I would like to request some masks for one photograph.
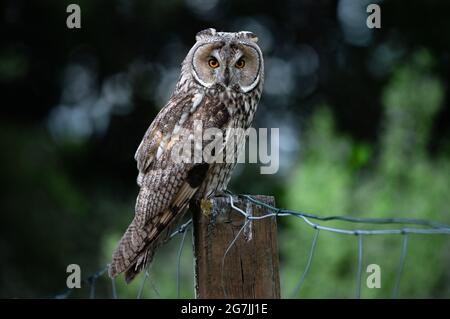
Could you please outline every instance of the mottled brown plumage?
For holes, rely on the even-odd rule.
[[[114,277],[125,271],[126,282],[131,281],[152,259],[157,248],[166,240],[186,211],[191,200],[207,198],[225,189],[236,163],[196,162],[192,161],[186,162],[174,161],[173,153],[181,144],[185,135],[194,132],[194,123],[201,123],[201,129],[216,128],[224,132],[229,128],[249,128],[261,94],[263,83],[263,57],[256,43],[257,38],[249,32],[226,33],[208,29],[197,33],[197,41],[188,54],[183,63],[180,77],[175,90],[166,106],[161,110],[148,129],[135,155],[139,174],[137,180],[140,190],[137,198],[134,218],[119,243],[109,268],[110,277]],[[203,150],[210,141],[205,140],[198,146]],[[219,63],[217,67],[211,62],[213,58]],[[244,143],[242,137],[237,144]],[[225,146],[229,141],[225,138]],[[239,59],[245,60],[244,64]]]

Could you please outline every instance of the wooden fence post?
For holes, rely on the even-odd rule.
[[[214,197],[210,201],[193,208],[194,243],[196,298],[243,298],[247,299],[262,298],[280,298],[276,218],[272,217],[249,221],[227,253],[228,248],[246,221],[245,217],[231,207],[229,197]],[[234,196],[234,205],[247,212],[251,212],[252,216],[261,216],[271,212],[267,209],[256,205],[244,199]],[[275,205],[274,197],[257,195],[252,197],[270,205]]]

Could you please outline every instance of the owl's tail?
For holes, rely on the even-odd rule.
[[[192,187],[188,182],[184,183],[168,208],[148,220],[143,224],[137,222],[136,217],[131,223],[119,243],[113,255],[112,262],[109,267],[109,274],[112,278],[125,271],[125,277],[127,284],[150,263],[157,248],[169,239],[179,221],[182,219],[189,205],[191,199],[200,185],[202,178],[199,183]],[[200,173],[206,174],[207,166],[206,169],[202,169]]]
[[[156,250],[169,239],[178,222],[185,214],[175,214],[168,209],[161,214],[157,222],[146,229],[138,226],[134,219],[130,224],[113,254],[111,263],[109,267],[109,275],[112,279],[121,273],[125,272],[125,279],[127,283],[131,282],[135,276],[139,274],[152,260]]]
[[[147,232],[143,229],[136,226],[135,220],[134,219],[125,232],[112,256],[112,261],[109,267],[109,274],[111,278],[115,277],[121,273],[131,271],[135,272],[134,276],[126,276],[126,281],[128,282],[132,280],[136,274],[142,270],[142,261],[148,260],[150,261],[152,257],[154,249],[153,245],[147,244],[145,243],[147,238]]]

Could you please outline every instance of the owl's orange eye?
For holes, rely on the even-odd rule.
[[[243,60],[242,58],[238,60],[235,65],[237,68],[242,68],[246,65],[245,64],[244,58]]]
[[[213,58],[210,58],[208,61],[208,65],[212,68],[218,68],[219,66],[219,61],[218,63],[217,59]]]

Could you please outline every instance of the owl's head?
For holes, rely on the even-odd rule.
[[[196,43],[191,49],[185,62],[190,65],[190,71],[194,79],[201,85],[208,88],[215,86],[219,86],[245,93],[251,91],[263,81],[263,57],[260,48],[256,43],[258,39],[253,33],[246,31],[242,31],[234,33],[222,32],[218,32],[214,29],[210,28],[199,32],[196,36]]]

